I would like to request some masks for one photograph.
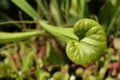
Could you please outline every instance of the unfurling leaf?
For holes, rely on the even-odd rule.
[[[78,64],[88,64],[94,62],[99,59],[99,58],[107,53],[106,37],[103,29],[96,21],[89,19],[83,19],[79,20],[76,24],[75,23],[74,30],[75,35],[80,39],[77,41],[71,41],[67,44],[66,53],[67,51],[67,56],[74,62]]]

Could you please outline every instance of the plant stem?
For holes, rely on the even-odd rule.
[[[58,5],[58,2],[55,0],[51,0],[50,3],[50,7],[51,13],[56,24],[56,25],[60,26],[62,23],[62,19],[60,9]]]
[[[70,0],[66,0],[66,1],[65,9],[66,19],[68,23],[69,15],[69,8]]]
[[[102,67],[99,73],[99,77],[98,75],[99,80],[103,80],[104,76],[105,78],[105,73],[107,72],[108,66],[109,65],[112,53],[108,50],[108,54],[106,56],[106,61],[104,62],[103,69]]]
[[[84,17],[84,13],[86,0],[77,0],[78,4],[78,14],[79,18],[83,18]]]
[[[10,21],[0,22],[0,25],[10,24],[21,23],[27,23],[32,24],[36,22],[32,21],[25,21],[21,20],[23,21]]]
[[[113,13],[112,18],[108,26],[107,35],[108,35],[114,24],[116,19],[116,17],[119,13],[120,9],[120,5],[119,5],[116,10],[114,14]]]
[[[45,8],[45,7],[42,2],[42,0],[36,0],[38,7],[38,11],[40,11],[40,10],[44,13],[45,17],[49,20],[50,18],[48,13],[50,12]]]
[[[58,38],[68,43],[69,41],[73,40],[77,41],[75,40],[78,40],[78,38],[74,33],[73,28],[68,28],[58,27],[50,25],[43,21],[39,21],[39,23],[44,29]]]
[[[29,38],[33,36],[36,36],[44,33],[46,31],[42,30],[41,31],[37,31],[27,32],[13,33],[4,32],[0,32],[0,43],[12,42],[22,40]]]

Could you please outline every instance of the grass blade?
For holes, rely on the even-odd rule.
[[[40,17],[37,13],[26,1],[27,0],[11,0],[12,2],[20,8],[31,17],[35,20],[37,21],[41,18]]]

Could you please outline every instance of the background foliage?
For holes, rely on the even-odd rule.
[[[67,57],[65,53],[65,43],[55,38],[51,35],[49,33],[45,32],[41,36],[37,37],[32,37],[26,40],[10,43],[1,44],[0,47],[0,78],[2,79],[6,79],[10,80],[14,79],[21,80],[25,79],[36,80],[89,80],[97,80],[95,79],[104,80],[112,80],[116,79],[119,80],[120,78],[120,61],[119,63],[120,57],[120,37],[119,39],[120,33],[120,1],[118,0],[26,0],[37,12],[39,16],[38,17],[47,21],[52,25],[58,26],[71,27],[73,26],[76,21],[82,18],[90,18],[95,20],[99,22],[103,27],[106,33],[106,35],[108,39],[108,44],[109,50],[107,55],[95,63],[88,65],[83,65],[85,66],[75,64],[70,61]],[[25,13],[18,7],[11,2],[11,0],[1,0],[0,3],[0,31],[3,32],[24,32],[32,30],[43,30],[34,20]],[[33,12],[33,16],[36,15]]]

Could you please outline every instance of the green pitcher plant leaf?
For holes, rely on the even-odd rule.
[[[89,19],[83,19],[79,20],[76,24],[75,22],[74,28],[74,31],[75,35],[80,39],[77,41],[72,41],[68,42],[66,50],[67,54],[68,57],[74,62],[80,64],[88,64],[93,62],[97,60],[102,56],[106,54],[107,52],[106,38],[105,33],[103,29],[96,21]]]
[[[41,27],[59,39],[60,39],[66,42],[67,44],[66,51],[67,55],[71,61],[72,60],[75,63],[83,65],[85,64],[89,64],[95,62],[95,61],[100,59],[101,57],[107,53],[107,44],[106,37],[105,33],[103,29],[99,23],[93,20],[89,19],[81,19],[77,22],[75,24],[73,28],[69,28],[59,27],[53,26],[40,19],[41,20],[36,19],[36,20],[41,26]],[[23,1],[23,0],[12,0],[12,2],[13,2],[29,15],[35,20],[35,16],[28,14],[33,11],[35,13],[37,13],[33,10],[32,9],[29,4],[28,3]],[[28,11],[26,11],[24,10],[28,8],[29,9],[31,8],[31,12],[30,10]],[[24,5],[20,6],[21,5],[20,2],[23,2]],[[29,5],[29,6],[25,6],[28,5]],[[36,16],[37,18],[37,15]]]
[[[99,23],[91,19],[81,19],[77,22],[76,22],[73,28],[67,28],[57,27],[47,24],[44,22],[39,21],[40,25],[46,30],[55,36],[59,39],[60,39],[66,42],[67,44],[66,51],[67,55],[71,61],[72,60],[75,63],[83,65],[83,64],[87,64],[95,62],[97,60],[107,53],[107,44],[106,37],[105,33],[103,29]]]

